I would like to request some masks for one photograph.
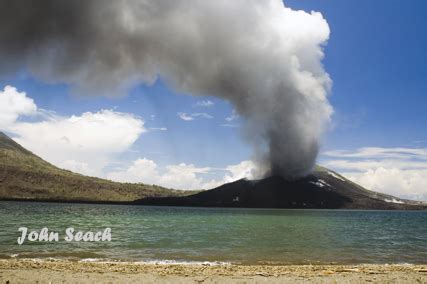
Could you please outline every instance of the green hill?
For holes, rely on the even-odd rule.
[[[40,158],[24,148],[6,135],[0,131],[0,199],[5,200],[40,200],[63,201],[111,202],[128,202],[147,197],[178,196],[189,194],[195,192],[173,190],[153,185],[123,183],[113,182],[108,180],[81,175],[56,167]]]

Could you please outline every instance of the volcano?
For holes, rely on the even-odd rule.
[[[313,173],[303,178],[290,181],[278,176],[273,176],[259,180],[249,180],[243,179],[220,186],[216,188],[188,196],[178,197],[144,198],[134,203],[146,205],[171,206],[223,207],[266,208],[311,209],[367,209],[390,210],[427,210],[427,203],[402,199],[392,196],[368,190],[354,183],[335,172],[317,165]]]

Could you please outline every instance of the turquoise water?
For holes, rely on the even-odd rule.
[[[361,211],[339,210],[281,210],[155,207],[108,205],[11,202],[0,202],[0,258],[54,258],[132,261],[165,261],[188,262],[211,261],[251,264],[368,263],[427,263],[427,211]],[[63,240],[67,226],[80,230],[101,230],[107,227],[112,228],[112,242],[67,242]],[[22,234],[17,229],[24,226],[32,230],[39,230],[44,227],[59,232],[59,242],[26,242],[19,246],[16,239]]]

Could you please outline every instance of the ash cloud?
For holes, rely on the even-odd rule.
[[[329,38],[329,26],[320,13],[313,12],[295,11],[284,6],[280,0],[187,1],[181,0],[147,1],[113,0],[0,0],[0,76],[10,74],[25,69],[38,78],[47,82],[69,84],[75,92],[82,94],[99,94],[111,96],[123,94],[129,88],[140,83],[151,84],[161,75],[173,89],[193,95],[201,96],[205,95],[214,96],[230,101],[245,121],[244,138],[254,146],[254,158],[257,163],[258,175],[278,174],[290,179],[307,174],[315,163],[321,136],[330,119],[332,108],[327,99],[331,82],[321,63],[323,56],[322,48]]]

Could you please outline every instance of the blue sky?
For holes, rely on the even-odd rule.
[[[403,161],[419,160],[427,164],[425,152],[414,153],[414,149],[427,149],[427,34],[426,1],[368,1],[339,1],[296,0],[284,2],[286,6],[296,9],[320,11],[329,24],[331,34],[325,49],[324,67],[334,83],[329,100],[334,109],[334,113],[330,129],[324,137],[321,152],[330,154],[320,154],[319,162],[325,164],[373,189],[388,192],[405,197],[425,198],[427,193],[407,183],[414,182],[414,176],[425,176],[426,164],[415,173],[404,167],[400,156],[386,157],[377,151],[367,151],[372,156],[366,157],[366,148],[391,149],[393,153],[401,154],[400,149],[412,149]],[[103,109],[132,114],[144,121],[145,132],[125,151],[115,153],[112,161],[105,165],[105,169],[116,170],[128,167],[137,159],[153,160],[159,169],[178,164],[192,165],[199,170],[194,171],[195,176],[205,175],[204,181],[223,177],[227,167],[251,159],[251,149],[241,137],[240,126],[243,122],[241,118],[231,117],[234,107],[229,103],[213,97],[195,97],[173,91],[160,77],[152,86],[139,85],[131,89],[127,95],[119,97],[83,96],[72,95],[67,84],[49,84],[33,78],[27,72],[23,71],[18,74],[0,79],[0,88],[10,84],[34,100],[37,108],[52,111],[63,117],[78,116],[86,112],[95,113]],[[373,179],[396,175],[396,169],[402,176],[402,186],[391,189],[378,186],[378,181]],[[364,170],[337,165],[337,160],[381,162]],[[337,155],[339,149],[362,155],[349,160],[343,155]],[[210,115],[195,115],[191,121],[180,120],[178,113]],[[389,170],[388,175],[377,176],[379,168]],[[201,101],[213,103],[209,106],[200,106]],[[427,179],[415,182],[426,185]],[[22,117],[21,120],[42,119]],[[375,174],[368,175],[367,170],[372,170]]]

